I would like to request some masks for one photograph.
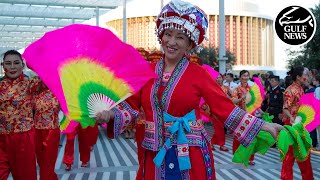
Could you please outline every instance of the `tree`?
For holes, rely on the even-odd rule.
[[[316,20],[316,31],[314,36],[308,43],[304,45],[302,49],[298,51],[289,51],[288,56],[290,57],[288,61],[288,68],[290,68],[300,66],[308,67],[310,69],[319,69],[320,67],[320,5],[315,6],[317,7],[311,9],[311,11],[314,15]]]
[[[218,53],[217,55],[217,53],[215,49],[211,47],[205,48],[203,48],[198,55],[202,61],[203,64],[206,64],[212,67],[215,67],[214,61],[216,61]]]
[[[208,47],[206,47],[201,50],[200,53],[196,54],[201,58],[203,64],[206,64],[215,68],[219,63],[218,62],[218,56],[219,48],[215,48],[210,46]],[[236,59],[235,55],[228,50],[226,52],[226,57],[228,57],[227,63],[229,63],[234,64],[234,63]]]

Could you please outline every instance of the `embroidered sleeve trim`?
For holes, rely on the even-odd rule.
[[[114,108],[112,110],[114,113],[114,136],[115,138],[119,136],[126,128],[130,123],[133,120],[138,116],[139,112],[131,108],[131,107],[128,103],[124,102],[122,102]]]
[[[235,107],[235,108],[229,116],[225,123],[226,127],[234,132],[234,136],[238,139],[241,144],[246,147],[249,146],[249,145],[256,136],[261,129],[264,123],[264,121],[246,112],[238,107]]]

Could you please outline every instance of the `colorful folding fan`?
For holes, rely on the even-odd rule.
[[[310,132],[314,129],[319,125],[320,125],[320,100],[316,99],[314,93],[306,93],[308,94],[304,94],[300,99],[299,103],[300,105],[297,116],[299,116],[301,117],[301,121],[302,123],[309,132]]]
[[[61,111],[60,110],[58,116],[60,124],[60,129],[62,133],[69,133],[73,132],[76,127],[78,126],[79,122],[71,120],[65,116],[63,112]]]
[[[254,76],[253,81],[254,79],[254,84],[251,86],[249,91],[246,95],[246,111],[251,114],[253,114],[256,110],[260,108],[264,99],[264,88],[259,78],[255,78]]]
[[[85,128],[89,125],[93,126],[95,122],[93,118],[99,112],[103,110],[109,110],[122,101],[131,95],[139,91],[146,82],[155,77],[155,74],[148,64],[135,48],[124,43],[114,35],[111,31],[100,27],[78,24],[74,24],[63,28],[46,33],[42,38],[36,41],[27,47],[23,55],[29,67],[35,71],[43,81],[59,100],[63,113],[70,119],[77,121]]]
[[[73,132],[76,128],[78,126],[79,122],[71,120],[65,116],[63,116],[62,120],[60,122],[60,128],[61,132],[65,133],[69,133]]]

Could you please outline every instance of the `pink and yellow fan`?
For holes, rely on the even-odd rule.
[[[246,95],[246,111],[251,114],[252,114],[261,107],[262,103],[264,99],[264,92],[265,94],[264,88],[259,78],[254,77],[253,79],[254,81],[253,85],[251,86],[249,91]]]
[[[309,132],[310,132],[320,125],[320,100],[316,99],[314,93],[308,93],[301,96],[299,103],[300,105],[297,116],[300,116],[301,118],[301,122]]]
[[[64,115],[62,111],[59,111],[58,117],[59,119],[60,125],[60,129],[62,133],[69,133],[73,132],[76,128],[78,126],[79,122],[71,120]]]
[[[46,33],[43,37],[27,47],[23,55],[29,67],[35,71],[43,81],[59,100],[61,108],[67,119],[73,119],[64,125],[64,129],[73,128],[71,125],[72,120],[78,122],[85,128],[89,125],[93,126],[96,122],[93,118],[99,112],[103,110],[109,110],[133,94],[140,90],[143,85],[152,78],[155,78],[155,74],[148,64],[139,53],[136,49],[129,45],[124,43],[114,35],[111,31],[100,27],[78,24],[74,24],[63,28]]]

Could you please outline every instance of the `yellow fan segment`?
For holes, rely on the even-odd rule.
[[[304,126],[308,125],[315,117],[315,113],[316,114],[314,110],[311,106],[305,105],[301,105],[299,108],[299,110],[297,116],[300,116],[302,118],[302,122]]]
[[[246,111],[250,113],[251,113],[256,110],[260,105],[261,107],[262,99],[262,98],[260,94],[260,90],[258,86],[258,85],[255,84],[251,86],[249,91],[246,95]]]
[[[101,94],[105,95],[116,103],[122,99],[124,99],[131,95],[133,91],[127,83],[121,79],[117,78],[109,69],[88,58],[76,58],[68,61],[59,68],[59,73],[69,113],[70,119],[78,120],[82,118],[89,113],[85,110],[90,104],[89,100],[96,96],[98,97],[100,96],[95,94]],[[100,100],[95,100],[98,102]]]

